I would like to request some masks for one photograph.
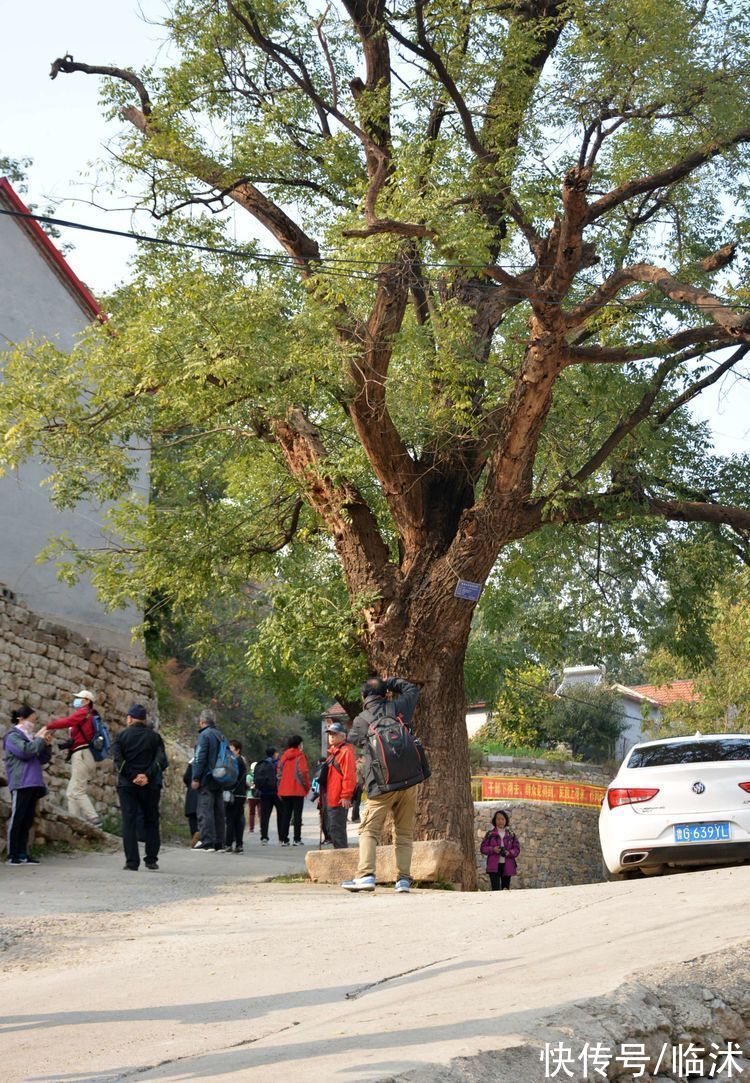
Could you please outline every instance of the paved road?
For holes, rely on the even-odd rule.
[[[639,966],[655,968],[746,941],[750,867],[586,887],[475,895],[421,890],[402,897],[387,889],[355,898],[334,888],[296,883],[263,883],[263,878],[301,867],[301,850],[261,847],[251,839],[244,855],[210,855],[167,849],[159,873],[124,874],[120,854],[57,858],[36,869],[0,869],[0,959],[3,963],[0,1032],[0,1075],[3,1081],[114,1083],[119,1080],[256,1080],[359,1083],[396,1078],[411,1068],[514,1044],[522,1035],[538,1035],[544,1015],[614,989]]]

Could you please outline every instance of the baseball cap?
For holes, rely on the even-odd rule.
[[[338,733],[346,735],[348,732],[347,728],[340,722],[331,722],[326,728],[326,733]]]
[[[137,720],[145,721],[147,717],[147,713],[145,707],[140,704],[133,704],[128,711],[128,716]]]
[[[79,698],[86,699],[92,702],[95,700],[95,696],[93,692],[87,689],[83,689],[75,694],[75,698]]]

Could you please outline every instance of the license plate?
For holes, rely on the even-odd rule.
[[[675,839],[676,843],[730,840],[731,836],[729,822],[712,822],[708,823],[679,824],[674,826]]]

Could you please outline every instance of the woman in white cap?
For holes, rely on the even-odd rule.
[[[94,777],[96,764],[89,746],[94,736],[94,693],[87,689],[83,689],[76,694],[73,702],[74,712],[68,716],[49,722],[46,727],[47,731],[69,728],[68,759],[71,763],[71,777],[66,792],[67,806],[70,814],[85,820],[94,826],[101,826],[101,820],[91,799],[88,794],[88,788]]]

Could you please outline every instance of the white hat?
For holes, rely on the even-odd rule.
[[[86,699],[93,703],[95,699],[94,693],[87,689],[83,689],[77,693],[75,698]]]

